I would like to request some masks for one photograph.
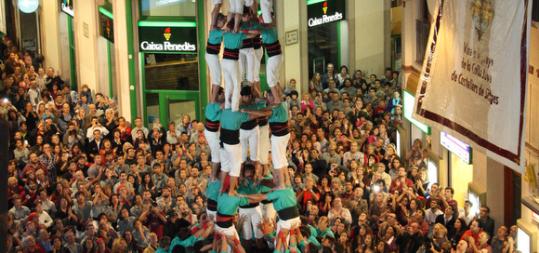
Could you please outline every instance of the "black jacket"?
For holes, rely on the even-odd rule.
[[[408,232],[404,232],[402,235],[398,236],[397,241],[398,246],[399,244],[399,252],[404,253],[408,253],[417,252],[418,249],[423,245],[424,241],[424,237],[418,232],[414,234],[409,234]]]
[[[443,214],[439,215],[438,215],[435,220],[435,223],[439,223],[445,226],[448,232],[447,237],[450,238],[451,238],[454,233],[454,224],[456,220],[456,218],[454,215],[446,222],[444,218],[445,215]]]

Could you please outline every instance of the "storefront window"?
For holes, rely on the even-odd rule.
[[[142,4],[140,4],[142,16],[149,16],[172,17],[196,17],[196,0],[140,0]]]
[[[144,72],[146,89],[149,90],[198,90],[199,86],[198,59],[196,54],[159,54],[145,53],[145,59]]]
[[[343,62],[347,62],[346,56],[341,58],[348,50],[342,47],[347,43],[340,43],[348,40],[347,37],[348,32],[346,22],[346,5],[344,0],[319,1],[307,0],[307,14],[308,36],[308,48],[309,76],[313,76],[315,72],[323,74],[328,63],[332,63],[338,68],[339,64],[343,64]]]
[[[338,23],[331,23],[329,24],[321,25],[314,27],[308,29],[308,40],[309,72],[309,76],[313,76],[316,73],[325,73],[325,66],[329,63],[338,64],[338,52],[339,48],[337,27]]]
[[[159,94],[148,93],[146,94],[145,95],[146,109],[146,113],[147,117],[146,121],[149,125],[157,121],[155,120],[159,120]]]

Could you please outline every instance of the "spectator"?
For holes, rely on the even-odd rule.
[[[490,208],[486,206],[482,206],[480,207],[479,220],[479,227],[489,235],[489,238],[493,235],[494,231],[495,223],[493,219],[489,216],[490,212]]]
[[[207,197],[207,189],[219,191],[220,186],[209,183],[210,174],[218,178],[209,161],[213,161],[205,136],[202,122],[184,115],[165,126],[155,120],[149,129],[145,127],[145,119],[139,117],[130,122],[120,115],[116,104],[104,94],[83,85],[79,91],[71,90],[53,68],[38,68],[37,74],[33,63],[38,62],[31,54],[22,54],[3,42],[7,54],[0,95],[12,102],[0,104],[0,116],[9,119],[12,132],[8,160],[8,221],[6,225],[12,251],[67,252],[165,252],[211,248],[211,240],[203,239],[209,236],[226,247],[237,248],[237,242],[215,234],[213,220],[206,218]],[[397,74],[388,70],[380,81],[374,73],[366,81],[359,69],[350,78],[348,69],[343,66],[335,74],[333,64],[328,64],[326,73],[313,75],[308,92],[302,93],[288,85],[290,98],[286,114],[291,120],[281,126],[290,129],[290,141],[286,150],[287,169],[296,195],[284,197],[278,202],[297,203],[298,211],[279,208],[281,215],[300,216],[304,225],[289,230],[290,244],[314,252],[350,252],[357,249],[376,252],[414,252],[420,249],[435,252],[448,251],[448,245],[458,252],[464,252],[469,248],[497,252],[514,248],[515,228],[509,233],[498,230],[490,246],[481,228],[492,236],[494,223],[487,208],[481,208],[481,217],[475,221],[470,202],[458,203],[454,198],[452,188],[433,183],[427,192],[427,184],[433,180],[422,170],[428,149],[421,140],[415,140],[405,156],[396,155],[396,131],[402,121],[402,104]],[[284,223],[275,220],[274,203],[264,200],[262,207],[251,208],[256,212],[260,210],[265,218],[261,222],[268,236]],[[244,179],[267,194],[274,185],[269,166],[257,167],[254,179]],[[263,244],[246,247],[245,252],[269,252]],[[241,221],[229,221],[237,228]],[[272,244],[273,238],[261,239]]]

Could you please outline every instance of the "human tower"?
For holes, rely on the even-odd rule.
[[[279,75],[282,59],[281,49],[273,15],[272,0],[229,0],[228,18],[221,14],[222,0],[214,0],[213,4],[211,28],[208,36],[206,56],[212,83],[211,101],[205,109],[205,135],[211,151],[211,160],[213,168],[212,178],[207,188],[207,213],[215,223],[214,228],[216,236],[221,236],[233,241],[232,245],[227,246],[227,251],[235,251],[234,247],[239,247],[239,236],[233,221],[239,216],[243,240],[261,243],[264,236],[260,224],[264,221],[277,221],[276,232],[272,235],[276,252],[284,251],[296,245],[289,245],[290,235],[299,231],[300,219],[295,196],[287,170],[288,162],[286,155],[287,145],[290,137],[288,126],[288,104],[282,100],[282,90],[279,84]],[[266,52],[266,75],[269,88],[265,97],[262,96],[259,77],[260,65],[264,48]],[[213,248],[217,252],[223,251],[218,244]],[[259,3],[262,14],[259,18],[257,12]],[[220,85],[223,78],[224,84],[224,92]],[[249,84],[241,87],[244,79]],[[223,47],[222,60],[220,60],[221,47]]]

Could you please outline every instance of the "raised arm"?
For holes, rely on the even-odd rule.
[[[267,117],[271,116],[272,112],[271,108],[263,108],[265,109],[257,110],[241,109],[241,111],[247,113],[255,118],[262,117]]]
[[[211,27],[212,29],[216,28],[217,24],[217,17],[220,11],[221,4],[215,4],[213,10],[212,8],[211,19]]]
[[[265,194],[251,194],[249,195],[245,195],[246,198],[250,200],[248,201],[251,203],[257,203],[263,200],[266,200],[267,198]]]

